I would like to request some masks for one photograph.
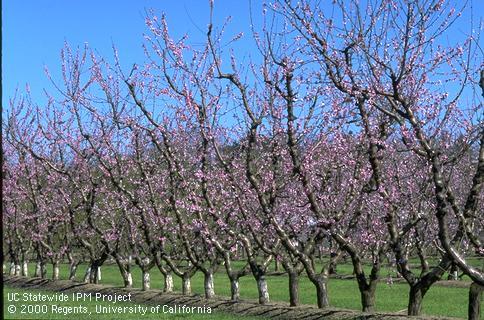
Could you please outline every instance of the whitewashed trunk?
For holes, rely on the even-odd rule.
[[[53,272],[52,279],[54,280],[58,280],[59,278],[60,271],[58,262],[57,262],[53,264]]]
[[[101,267],[97,267],[97,280],[100,281],[101,279]]]
[[[15,274],[16,276],[20,276],[21,274],[21,269],[22,269],[20,265],[18,264],[16,264],[15,267]]]
[[[173,277],[171,273],[167,273],[164,277],[164,285],[163,292],[167,293],[172,292],[173,292],[174,288],[173,279]]]
[[[28,261],[24,261],[22,267],[22,276],[24,276],[28,277]]]
[[[133,285],[133,280],[131,272],[127,272],[127,287],[131,288]]]
[[[213,272],[212,274],[211,272],[204,275],[204,284],[205,294],[205,298],[209,299],[215,297],[214,282]]]
[[[89,283],[90,279],[91,272],[91,268],[92,267],[88,266],[85,273],[84,279],[84,283]]]
[[[70,280],[74,280],[76,276],[77,268],[78,267],[77,264],[73,264],[70,266],[69,279]]]
[[[142,274],[143,279],[142,280],[142,290],[145,291],[149,290],[150,288],[150,275],[149,271],[143,271]]]
[[[15,265],[12,261],[10,264],[9,273],[12,277],[13,276],[15,275]]]
[[[265,277],[259,277],[261,278],[257,279],[257,284],[259,295],[259,303],[261,304],[265,304],[269,302],[269,294],[267,284]]]
[[[41,262],[38,261],[36,264],[35,270],[34,277],[42,277],[42,269]]]
[[[191,293],[191,281],[190,277],[186,276],[185,275],[182,279],[182,294],[186,295],[190,295]]]
[[[234,301],[238,301],[240,298],[240,292],[239,279],[231,279],[231,300]]]
[[[47,272],[46,265],[43,263],[41,263],[41,276],[44,280],[46,278]]]

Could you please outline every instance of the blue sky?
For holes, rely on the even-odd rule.
[[[153,8],[156,14],[166,13],[169,25],[170,33],[178,37],[188,32],[193,43],[202,42],[205,36],[209,15],[208,0],[100,0],[96,1],[88,0],[81,1],[59,0],[4,0],[3,4],[2,21],[3,35],[2,40],[3,50],[2,63],[3,67],[2,82],[3,90],[2,105],[6,107],[17,86],[22,92],[28,82],[34,99],[43,100],[42,88],[51,88],[44,72],[45,65],[54,77],[59,74],[60,51],[66,41],[73,47],[82,46],[87,42],[90,48],[96,49],[103,57],[112,57],[112,43],[117,47],[121,61],[127,65],[143,62],[144,58],[142,47],[144,33],[149,33],[145,23],[146,11]],[[249,31],[249,1],[216,1],[214,23],[221,23],[226,16],[232,16],[229,32],[235,34],[242,30]]]
[[[35,100],[41,102],[43,98],[42,89],[51,87],[44,73],[44,66],[48,67],[54,77],[59,75],[59,56],[65,40],[73,47],[87,43],[105,57],[112,57],[112,42],[117,46],[121,60],[126,66],[143,62],[144,58],[142,49],[143,33],[148,33],[144,20],[147,10],[151,8],[157,13],[166,12],[171,34],[178,36],[188,33],[193,44],[204,40],[209,14],[208,0],[86,0],[82,1],[66,0],[3,0],[2,22],[3,34],[2,40],[3,48],[2,64],[3,68],[2,80],[3,92],[2,105],[6,108],[8,100],[13,94],[16,86],[23,90],[28,82]],[[226,16],[232,16],[231,24],[226,33],[228,38],[243,30],[247,36],[249,32],[249,0],[215,0],[215,24],[219,26]],[[475,23],[483,17],[484,1],[472,0]],[[460,19],[458,29],[469,30],[468,15]],[[254,7],[254,17],[256,21],[260,11]],[[260,4],[263,0],[252,0],[253,5]],[[252,50],[248,45],[247,50]]]

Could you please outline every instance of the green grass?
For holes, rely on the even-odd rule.
[[[467,314],[468,288],[445,287],[434,285],[425,296],[423,304],[423,314],[430,315],[465,318]],[[405,283],[395,283],[391,286],[382,281],[377,288],[376,307],[377,311],[397,312],[407,308],[409,286]],[[355,280],[330,279],[328,286],[329,292],[330,304],[335,307],[357,310],[361,310],[360,299],[360,294]],[[272,301],[289,301],[287,276],[268,276],[269,293]],[[316,305],[315,291],[314,287],[304,275],[300,280],[300,303]],[[106,264],[102,269],[102,283],[121,287],[123,283],[116,265]],[[241,299],[258,299],[258,294],[253,276],[249,275],[240,279]],[[230,296],[230,283],[222,267],[214,276],[216,294],[220,296]],[[199,271],[192,279],[192,287],[193,293],[204,295],[203,282],[203,274]],[[151,288],[156,289],[162,289],[163,283],[162,276],[155,267],[151,273]],[[141,288],[141,273],[138,267],[133,266],[132,271],[133,275],[134,287]],[[340,264],[337,271],[342,274],[352,274],[352,268],[350,264]],[[68,265],[61,265],[61,279],[67,279],[68,273]],[[86,266],[82,265],[78,268],[77,280],[81,280],[84,274]],[[181,280],[174,275],[175,285],[175,291],[181,291]],[[385,278],[391,271],[383,267],[380,277]],[[47,277],[50,278],[52,269],[49,265]],[[30,265],[30,271],[33,272],[34,265]]]
[[[163,306],[160,306],[157,313],[154,305],[148,305],[125,302],[119,302],[115,303],[88,301],[77,302],[72,300],[71,295],[67,294],[69,301],[59,302],[36,302],[22,301],[24,293],[41,294],[48,297],[52,297],[56,294],[51,291],[32,289],[23,289],[4,286],[4,319],[69,319],[74,317],[76,320],[93,319],[99,319],[103,320],[114,319],[144,319],[174,320],[181,319],[206,320],[228,320],[233,319],[233,315],[215,312],[202,314],[174,313],[163,312]],[[123,313],[96,313],[96,306],[111,307],[127,307]],[[146,309],[146,314],[129,312],[129,307],[141,310],[139,306]],[[8,301],[9,294],[17,293],[20,301]],[[261,318],[238,316],[242,320],[254,320]],[[68,310],[69,307],[73,307],[70,311],[58,313],[56,310]],[[84,307],[82,310],[73,308],[80,306]],[[12,307],[16,309],[12,312]],[[169,311],[166,307],[164,311]]]

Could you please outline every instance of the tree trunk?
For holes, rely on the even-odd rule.
[[[266,278],[265,279],[265,275],[261,274],[263,275],[259,275],[256,280],[257,281],[257,285],[259,296],[259,302],[262,306],[270,301],[269,295]]]
[[[210,299],[214,297],[215,296],[214,285],[214,280],[213,273],[211,272],[206,272],[208,273],[204,273],[204,283],[205,297],[206,299]]]
[[[257,287],[259,296],[259,302],[262,306],[270,301],[266,278],[265,277],[265,270],[259,265],[254,261],[252,261],[249,263],[253,275],[257,283]]]
[[[100,272],[101,272],[100,266],[96,263],[92,263],[90,268],[91,270],[90,274],[89,283],[91,283],[98,284],[101,278]]]
[[[155,263],[158,269],[163,276],[164,277],[164,281],[163,292],[167,293],[172,292],[173,292],[174,288],[173,281],[173,277],[170,269],[164,267],[161,260],[159,255],[155,254],[153,254],[155,261]]]
[[[131,288],[133,284],[132,275],[130,271],[130,259],[123,259],[116,255],[115,260],[117,265],[123,279],[123,283],[125,288]]]
[[[191,280],[188,274],[184,274],[182,278],[182,294],[186,295],[190,295],[191,293]]]
[[[290,306],[297,306],[299,303],[299,276],[297,272],[290,272],[288,273],[289,277],[289,286],[290,302]]]
[[[239,278],[237,277],[232,277],[230,278],[231,288],[231,300],[234,301],[239,301],[240,297],[240,293]]]
[[[24,260],[22,266],[22,276],[28,277],[29,273],[28,275],[28,261],[26,260]]]
[[[173,276],[171,272],[166,272],[168,273],[164,274],[164,285],[163,292],[168,293],[173,292],[174,288],[173,280]]]
[[[331,261],[329,265],[329,274],[337,274],[337,262],[333,261]]]
[[[77,273],[78,263],[74,262],[73,261],[70,265],[69,278],[69,280],[75,280],[76,274]]]
[[[327,282],[325,278],[320,275],[312,275],[314,276],[310,276],[310,280],[316,288],[316,292],[317,302],[318,308],[325,308],[329,306],[329,302],[327,286]]]
[[[280,269],[280,261],[276,258],[274,259],[275,265],[275,270],[273,271],[278,272]]]
[[[54,280],[59,280],[59,276],[60,272],[59,267],[59,261],[54,261],[52,264],[53,271],[52,278]]]
[[[84,283],[89,283],[89,282],[91,278],[91,268],[92,267],[88,266],[85,273],[84,279]]]
[[[482,294],[484,290],[484,286],[477,284],[479,283],[473,282],[470,287],[469,294],[468,316],[468,320],[480,320],[480,306],[482,299]]]
[[[149,270],[142,270],[142,290],[145,291],[149,290],[150,288],[150,275]]]
[[[424,294],[420,286],[413,285],[415,286],[411,286],[409,295],[408,314],[410,316],[416,316],[420,315],[421,312],[422,302]]]
[[[69,263],[69,275],[68,279],[71,280],[75,280],[76,275],[77,271],[77,268],[79,264],[79,262],[76,262],[71,253],[69,252],[68,252],[67,256]]]
[[[47,270],[46,265],[43,261],[40,266],[41,276],[42,279],[45,279],[47,274]]]
[[[20,264],[15,264],[15,270],[14,268],[15,276],[20,276],[21,274],[21,268]]]
[[[89,283],[93,283],[96,284],[98,283],[98,279],[97,272],[98,270],[97,266],[95,266],[91,265],[91,270],[90,274]]]
[[[132,288],[133,284],[132,272],[128,271],[126,273],[126,278],[124,282],[124,286],[127,288]]]
[[[10,263],[9,274],[12,276],[16,275],[15,274],[15,263],[13,262]]]
[[[125,267],[122,268],[120,267],[123,280],[123,283],[125,288],[132,288],[133,283],[132,276],[131,272],[130,272],[129,268]]]
[[[37,261],[34,274],[34,277],[42,277],[41,266],[41,262],[39,261]]]
[[[375,310],[375,292],[376,286],[372,287],[370,286],[368,289],[361,291],[361,296],[362,308],[363,312],[374,312]]]

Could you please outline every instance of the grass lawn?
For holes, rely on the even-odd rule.
[[[205,320],[228,320],[233,319],[234,315],[213,312],[209,314],[203,314],[173,313],[163,312],[162,305],[156,313],[156,306],[125,302],[119,302],[115,303],[90,301],[74,302],[70,297],[69,301],[61,302],[44,302],[8,301],[9,294],[17,293],[22,301],[24,293],[41,294],[48,297],[53,297],[55,292],[33,289],[28,290],[4,286],[4,319],[68,319],[75,318],[76,320],[91,319],[148,319],[171,320],[182,319]],[[102,313],[98,313],[100,307],[107,307],[124,308],[122,312],[116,313],[112,312]],[[242,320],[253,320],[261,318],[252,317],[236,316]],[[147,310],[145,314],[142,314],[143,310]],[[165,307],[165,311],[170,310]],[[77,311],[74,307],[78,308]],[[136,313],[132,311],[136,310]]]
[[[467,314],[468,288],[447,287],[434,285],[425,296],[423,304],[423,314],[466,318]],[[409,286],[405,283],[395,283],[391,285],[381,282],[377,288],[376,307],[377,311],[385,311],[394,312],[407,309]],[[360,310],[360,294],[355,280],[329,279],[329,292],[330,304],[335,307]],[[287,276],[268,276],[268,284],[271,301],[289,301]],[[123,282],[116,265],[107,263],[102,269],[102,278],[100,283],[122,286]],[[300,300],[302,304],[316,304],[315,291],[314,287],[305,276],[301,276],[300,283]],[[249,275],[240,279],[241,299],[258,299],[258,294],[253,276]],[[223,268],[220,268],[214,277],[216,294],[222,296],[230,296],[230,285]],[[204,295],[203,282],[203,274],[199,271],[192,279],[192,287],[193,293]],[[162,289],[163,285],[162,276],[155,267],[151,273],[151,288]],[[141,287],[141,271],[134,265],[132,271],[133,275],[134,287]],[[338,272],[351,275],[351,265],[338,265]],[[61,279],[67,279],[68,273],[68,265],[61,265]],[[87,266],[81,265],[78,270],[77,280],[81,280]],[[175,291],[181,291],[181,280],[174,275],[175,285]],[[389,271],[384,268],[381,272],[382,279],[386,277]],[[49,265],[47,277],[50,278],[52,270]],[[30,265],[30,272],[33,273],[34,265]]]

